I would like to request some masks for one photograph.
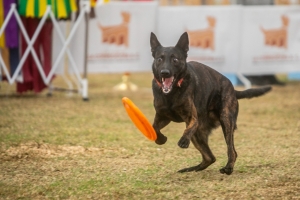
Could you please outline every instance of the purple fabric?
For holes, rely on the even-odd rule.
[[[15,48],[19,46],[18,37],[18,25],[15,16],[13,15],[10,19],[8,24],[7,25],[5,29],[5,34],[6,46],[9,48]],[[12,2],[13,3],[17,3],[17,0],[5,0],[3,1],[4,7],[4,18],[6,17],[11,7]]]

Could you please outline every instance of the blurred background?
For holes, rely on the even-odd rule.
[[[0,81],[14,87],[16,92],[20,94],[32,91],[36,94],[49,88],[49,95],[55,90],[76,91],[85,99],[88,99],[88,81],[87,74],[120,73],[120,85],[115,87],[123,90],[138,87],[138,83],[129,85],[129,74],[137,72],[151,72],[151,65],[152,61],[149,44],[150,33],[154,32],[163,46],[174,46],[183,32],[188,32],[190,41],[189,60],[194,60],[205,64],[215,69],[228,77],[235,86],[241,85],[248,88],[254,85],[264,85],[268,84],[285,85],[278,76],[286,80],[300,80],[300,0],[152,0],[135,1],[93,0],[67,0],[63,1],[53,0],[0,0],[0,47],[1,51],[0,62]],[[59,86],[54,86],[55,77],[61,77],[65,83]]]

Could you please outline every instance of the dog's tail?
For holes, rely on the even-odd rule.
[[[250,98],[257,97],[263,95],[272,89],[272,87],[270,86],[264,86],[264,87],[248,89],[243,91],[235,91],[237,99]]]

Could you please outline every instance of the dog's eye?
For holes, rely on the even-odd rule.
[[[173,62],[176,63],[180,62],[179,61],[177,58],[173,58]]]
[[[162,58],[158,58],[157,61],[158,63],[162,62]]]

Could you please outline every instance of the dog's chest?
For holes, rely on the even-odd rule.
[[[177,122],[183,122],[183,120],[179,113],[180,113],[180,105],[176,104],[171,101],[167,101],[159,100],[161,101],[156,101],[155,104],[156,113],[157,113],[161,116],[163,116],[167,118],[172,121]]]

